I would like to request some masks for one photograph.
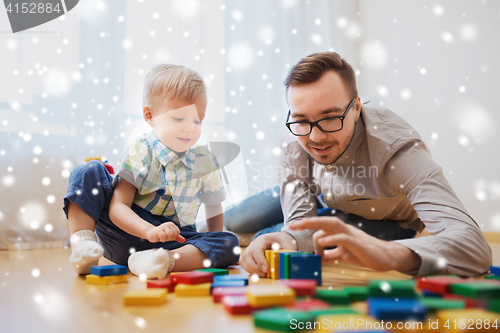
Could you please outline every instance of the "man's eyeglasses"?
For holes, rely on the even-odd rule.
[[[328,133],[336,132],[342,130],[343,124],[344,119],[349,111],[353,106],[357,97],[354,97],[349,104],[343,114],[344,115],[325,118],[312,122],[302,121],[292,122],[288,122],[291,115],[290,109],[285,124],[293,135],[297,136],[305,136],[309,135],[314,127],[318,127],[322,131]]]

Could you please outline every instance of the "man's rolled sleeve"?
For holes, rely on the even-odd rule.
[[[423,259],[418,271],[408,273],[419,276],[433,274],[454,274],[462,276],[474,276],[487,272],[492,260],[491,250],[484,236],[475,221],[471,218],[445,178],[442,170],[432,159],[424,144],[420,142],[416,144],[412,142],[400,149],[389,161],[384,176],[393,189],[401,191],[405,194],[416,212],[419,218],[425,225],[431,236],[395,241],[418,254]]]

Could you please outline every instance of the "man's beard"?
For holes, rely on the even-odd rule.
[[[327,165],[336,162],[343,152],[342,150],[339,155],[331,157],[330,155],[324,155],[323,154],[324,158],[329,158],[329,160],[322,159],[320,160],[316,157],[309,151],[308,150],[308,154],[318,163],[322,165]],[[312,150],[314,146],[315,147],[317,148],[318,146],[325,147],[331,147],[332,150],[337,147],[339,146],[339,142],[335,140],[335,141],[323,143],[320,145],[317,143],[312,141],[307,143],[307,147],[311,149]]]

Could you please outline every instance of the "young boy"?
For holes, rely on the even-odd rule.
[[[163,278],[171,271],[185,271],[209,267],[223,267],[238,263],[239,256],[234,249],[238,246],[238,240],[232,233],[222,232],[223,225],[222,202],[226,196],[216,160],[205,147],[193,147],[201,135],[201,124],[205,116],[207,101],[205,86],[202,79],[198,73],[185,67],[173,65],[158,65],[149,72],[145,79],[143,97],[143,117],[153,130],[141,136],[128,149],[114,181],[101,163],[95,160],[75,167],[70,177],[68,190],[64,200],[64,209],[70,225],[72,253],[69,259],[78,274],[88,274],[91,266],[96,265],[101,255],[117,264],[128,265],[131,272],[137,275],[144,274],[149,278]],[[208,233],[198,233],[193,225],[201,202],[205,205]],[[99,246],[94,229],[99,237]]]

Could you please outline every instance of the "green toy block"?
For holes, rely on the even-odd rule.
[[[307,327],[306,325],[310,326],[314,325],[315,316],[310,313],[306,312],[290,311],[283,308],[272,308],[265,310],[256,312],[253,314],[254,324],[255,327],[269,329],[284,332],[292,332],[299,331],[298,327]]]
[[[228,275],[229,273],[229,271],[225,269],[211,268],[205,268],[207,269],[204,269],[194,270],[200,272],[212,273],[214,276],[219,275]]]
[[[421,303],[427,307],[430,311],[434,311],[452,309],[464,309],[466,305],[465,301],[444,299],[436,297],[421,297],[423,298],[419,298],[420,303]]]
[[[500,285],[491,283],[487,281],[477,281],[479,282],[474,282],[455,284],[451,284],[451,293],[459,295],[474,298],[485,298],[489,299],[496,298],[500,298]]]
[[[415,280],[372,280],[369,286],[370,292],[370,297],[389,298],[416,298],[415,289]]]
[[[323,315],[332,315],[353,314],[359,314],[359,312],[349,307],[343,306],[338,306],[340,307],[335,307],[324,309],[318,309],[310,310],[309,313],[310,313],[317,317]]]
[[[315,297],[331,304],[338,305],[345,305],[350,303],[350,300],[349,295],[345,290],[316,289],[316,292]]]
[[[283,253],[284,261],[283,266],[284,264],[284,275],[282,278],[286,279],[290,279],[290,253],[286,252],[288,253]]]
[[[349,287],[345,287],[344,290],[345,291],[349,294],[350,301],[353,302],[360,301],[364,301],[369,297],[370,289],[368,286],[353,286]]]
[[[499,280],[500,282],[500,276],[492,275],[488,275],[484,277],[485,279],[490,280]]]

